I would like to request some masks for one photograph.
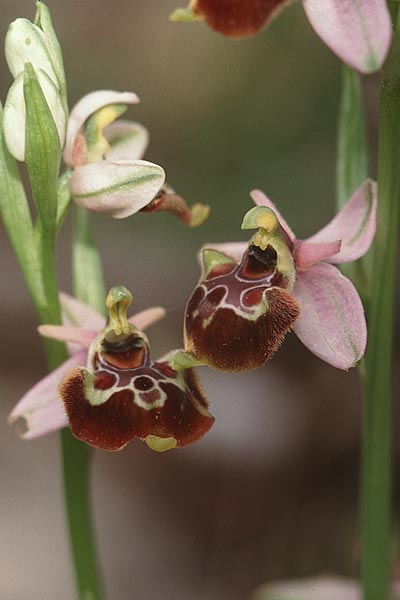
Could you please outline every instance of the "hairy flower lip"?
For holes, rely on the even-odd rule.
[[[17,425],[22,419],[25,423],[24,431],[19,428],[19,433],[23,439],[34,439],[67,426],[68,422],[64,408],[57,392],[58,386],[63,378],[74,366],[85,366],[87,361],[89,342],[95,338],[99,330],[104,328],[105,318],[92,307],[65,293],[61,293],[60,297],[64,326],[43,325],[39,327],[39,332],[46,336],[63,341],[70,342],[69,349],[72,356],[59,367],[35,384],[19,401],[9,415],[8,419],[9,425]],[[143,330],[165,316],[165,309],[158,307],[154,307],[139,312],[129,319]]]

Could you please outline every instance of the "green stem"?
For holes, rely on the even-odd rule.
[[[73,438],[68,429],[64,429],[61,434],[65,503],[68,526],[79,600],[103,600],[102,586],[98,573],[98,565],[95,541],[92,524],[91,507],[89,483],[91,448]],[[55,269],[54,248],[51,244],[44,242],[40,247],[41,266],[45,285],[45,293],[46,303],[41,309],[40,318],[42,322],[53,323],[60,323],[60,309],[58,299]],[[67,357],[65,345],[52,340],[46,340],[45,347],[49,369],[53,369],[61,364]],[[43,240],[44,232],[38,232],[38,239]],[[91,283],[89,279],[86,284],[90,287]]]
[[[63,472],[64,478],[65,502],[77,585],[80,600],[100,600],[104,599],[98,563],[95,538],[92,525],[90,490],[90,484],[91,448],[75,439],[68,429],[63,429],[62,435]]]
[[[62,434],[63,461],[65,494],[70,536],[80,600],[100,600],[104,598],[97,555],[95,538],[92,523],[90,492],[90,474],[92,451],[88,446],[76,440],[67,429]],[[75,296],[81,300],[90,304],[102,312],[104,308],[105,294],[100,260],[90,234],[90,227],[89,214],[76,208],[75,217],[75,233],[73,243],[73,275]]]
[[[384,600],[388,597],[390,552],[392,417],[392,364],[395,286],[400,200],[400,32],[397,27],[391,51],[382,72],[378,161],[378,227],[374,246],[373,281],[371,288],[369,312],[369,339],[366,357],[365,403],[364,412],[362,491],[362,575],[364,600]]]

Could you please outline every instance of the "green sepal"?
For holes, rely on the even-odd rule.
[[[201,251],[201,258],[203,266],[203,276],[206,278],[211,271],[215,266],[220,265],[229,264],[236,265],[236,263],[232,258],[227,255],[223,253],[213,249],[206,248]]]
[[[57,186],[61,157],[61,147],[57,128],[34,70],[30,63],[26,63],[24,73],[24,95],[26,110],[25,143],[25,158],[34,201],[37,209],[40,225],[45,235],[54,237],[57,212]]]

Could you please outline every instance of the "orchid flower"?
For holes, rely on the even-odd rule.
[[[100,90],[84,96],[72,110],[69,118],[64,156],[65,163],[74,168],[70,181],[70,187],[73,199],[82,208],[109,214],[116,218],[125,218],[141,210],[152,212],[160,210],[167,210],[175,214],[186,224],[193,226],[199,225],[208,217],[209,207],[197,203],[190,209],[182,198],[164,185],[165,173],[162,167],[141,159],[148,145],[148,132],[141,124],[120,119],[116,120],[126,109],[126,105],[139,103],[139,99],[135,93]]]
[[[25,431],[20,435],[25,439],[33,439],[69,425],[75,437],[97,448],[113,451],[122,449],[134,436],[144,439],[150,448],[160,451],[189,444],[200,438],[212,426],[214,419],[207,410],[207,404],[193,368],[178,367],[177,352],[173,352],[158,361],[153,361],[150,356],[147,337],[141,331],[164,316],[165,310],[159,307],[148,308],[127,320],[126,311],[131,299],[130,293],[123,286],[111,289],[107,301],[109,317],[107,326],[103,317],[91,307],[68,295],[61,294],[64,326],[43,325],[38,328],[41,335],[67,342],[71,356],[61,366],[38,382],[17,404],[9,416],[10,425],[25,420]]]
[[[365,254],[373,241],[376,225],[377,192],[375,183],[367,180],[354,193],[342,209],[327,226],[306,240],[298,240],[273,203],[260,191],[252,191],[251,196],[257,206],[248,211],[243,220],[242,229],[259,228],[248,243],[209,244],[203,247],[200,254],[202,270],[200,280],[187,304],[185,320],[185,349],[194,355],[199,362],[220,370],[239,371],[260,367],[277,349],[288,331],[292,329],[307,348],[320,358],[335,367],[346,370],[357,365],[365,352],[367,331],[363,306],[355,287],[334,265],[356,260]]]
[[[379,70],[384,61],[391,42],[392,31],[390,14],[385,0],[302,0],[303,6],[309,21],[316,33],[337,56],[351,67],[362,73],[369,73]],[[287,0],[191,0],[187,9],[176,9],[171,16],[171,20],[178,21],[204,20],[213,29],[230,37],[241,38],[255,34],[265,25],[269,24],[279,11],[287,4]]]

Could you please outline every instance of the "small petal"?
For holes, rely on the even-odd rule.
[[[282,228],[286,233],[291,241],[293,242],[295,238],[295,235],[272,201],[260,190],[254,190],[249,194],[257,206],[265,206],[269,208],[274,212],[277,217]]]
[[[72,368],[86,363],[87,352],[80,352],[66,361],[59,367],[41,380],[25,394],[15,407],[8,417],[9,425],[17,423],[21,419],[25,420],[25,424],[24,431],[21,431],[21,436],[25,439],[33,439],[64,427],[67,425],[67,419],[65,411],[57,392],[59,384],[65,376]]]
[[[329,48],[351,67],[363,73],[371,73],[380,69],[384,61],[391,42],[392,30],[390,14],[385,0],[303,0],[304,9],[311,24],[316,32]]]
[[[107,160],[114,161],[122,159],[137,160],[142,158],[149,143],[149,135],[147,129],[142,125],[138,123],[120,119],[109,125],[104,130],[104,135],[110,145],[110,149],[106,155]]]
[[[166,311],[164,308],[156,306],[142,311],[134,315],[127,320],[134,325],[140,330],[144,330],[146,329],[158,321],[165,317]]]
[[[110,90],[99,90],[88,94],[81,99],[74,107],[70,114],[68,125],[66,143],[64,154],[64,161],[69,165],[73,165],[73,156],[75,141],[77,136],[85,122],[92,114],[103,107],[113,104],[135,104],[140,101],[136,94],[128,92],[118,92]]]
[[[215,243],[205,244],[201,249],[198,256],[199,261],[202,266],[202,256],[204,251],[208,249],[217,251],[230,257],[234,259],[238,264],[241,260],[243,255],[246,251],[248,247],[248,242],[229,242],[225,243]]]
[[[80,327],[71,327],[51,325],[42,325],[37,328],[41,336],[67,342],[77,344],[85,349],[89,349],[91,343],[96,336],[98,332]]]
[[[10,24],[5,40],[5,52],[7,63],[14,78],[24,71],[25,63],[30,62],[35,70],[42,69],[58,86],[58,78],[53,65],[48,49],[45,35],[42,30],[27,19],[23,18],[19,18]]]
[[[367,331],[363,306],[356,290],[350,280],[343,276],[337,268],[327,263],[319,263],[306,271],[298,273],[293,293],[300,306],[300,315],[293,327],[294,331],[307,348],[320,358],[335,367],[346,370],[357,365],[364,354],[367,340]]]
[[[340,250],[341,246],[341,240],[326,243],[322,242],[315,242],[315,243],[304,241],[300,241],[296,247],[294,253],[295,260],[297,269],[301,270],[305,270],[309,268],[313,265],[323,260],[326,260],[337,254]]]
[[[99,313],[92,307],[66,293],[62,292],[59,294],[62,312],[63,324],[67,326],[75,327],[85,327],[89,329],[97,331],[101,329],[105,326],[105,317]]]
[[[3,119],[3,126],[4,134],[7,146],[11,154],[19,161],[23,161],[25,157],[25,133],[26,113],[24,95],[24,75],[22,72],[16,79],[10,88],[7,97],[4,108]],[[42,69],[35,72],[49,108],[53,117],[57,129],[61,147],[63,147],[65,135],[65,114],[61,97],[57,87],[49,76]]]
[[[145,161],[121,161],[114,162],[106,161],[87,164],[75,169],[71,177],[70,185],[73,198],[79,206],[88,210],[103,212],[117,218],[125,218],[139,211],[152,201],[165,181],[165,173],[161,166]]]
[[[348,201],[341,210],[328,225],[311,237],[304,241],[308,243],[332,242],[339,239],[342,241],[340,252],[329,258],[329,263],[338,264],[353,261],[364,255],[370,247],[374,238],[376,227],[377,191],[377,186],[375,182],[368,180],[359,186]]]

